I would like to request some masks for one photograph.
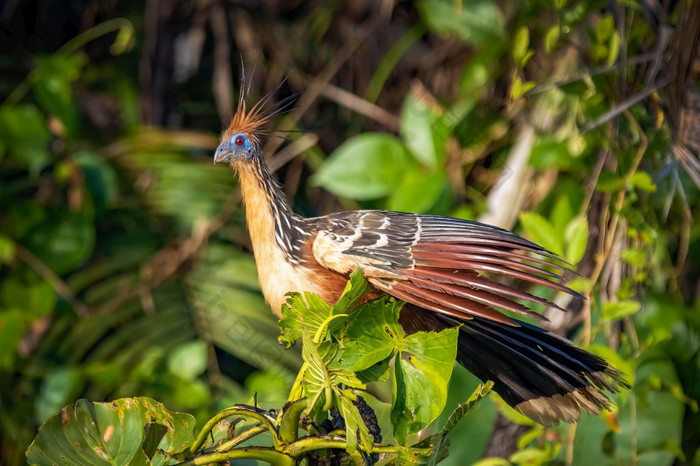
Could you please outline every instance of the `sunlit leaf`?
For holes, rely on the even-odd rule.
[[[566,228],[565,233],[565,239],[567,244],[566,253],[567,261],[572,264],[576,264],[583,258],[589,238],[589,231],[587,218],[582,216],[572,220]]]
[[[525,230],[526,235],[536,243],[544,247],[550,251],[560,255],[563,253],[563,240],[564,232],[556,230],[552,224],[545,218],[539,214],[534,212],[524,212],[520,214],[520,220],[522,225]]]
[[[656,192],[656,186],[653,181],[651,177],[648,173],[639,171],[635,173],[630,177],[629,182],[635,187],[643,191],[648,192]]]
[[[388,199],[387,206],[388,209],[402,212],[421,213],[427,213],[436,203],[445,189],[447,179],[446,174],[443,170],[439,170],[432,172],[426,172],[418,167],[414,170],[410,169],[406,171],[403,178],[392,196]]]
[[[173,453],[190,444],[193,440],[195,421],[191,415],[169,411],[161,404],[149,398],[122,398],[109,403],[95,403],[80,399],[76,404],[65,407],[61,412],[50,419],[41,427],[38,435],[27,452],[27,459],[30,464],[42,465],[63,464],[146,464],[160,465],[168,464],[168,458],[161,452]],[[157,429],[158,434],[154,445],[158,449],[150,448],[144,449],[143,443],[152,429]]]
[[[641,306],[640,302],[631,300],[627,300],[623,301],[614,302],[608,301],[603,306],[603,316],[610,321],[616,321],[633,314],[640,310]]]
[[[365,370],[389,357],[398,347],[403,336],[403,330],[398,324],[398,316],[403,303],[394,301],[384,297],[364,304],[357,311],[346,333],[346,351],[343,357],[343,363],[348,365],[352,370],[357,371]]]
[[[556,47],[558,43],[560,35],[560,27],[558,24],[554,24],[548,29],[545,35],[544,43],[545,51],[551,53]]]
[[[406,444],[408,435],[415,434],[436,419],[444,407],[447,397],[447,385],[452,374],[453,362],[456,356],[456,345],[459,331],[456,327],[438,332],[418,332],[407,336],[402,342],[401,353],[394,367],[392,417],[394,428],[394,435],[400,444]]]
[[[364,133],[348,140],[336,149],[323,164],[312,178],[312,184],[320,186],[337,195],[360,200],[374,199],[391,194],[400,182],[405,171],[408,155],[403,145],[395,138],[386,134]]]

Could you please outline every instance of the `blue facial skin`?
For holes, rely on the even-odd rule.
[[[248,159],[252,157],[253,153],[253,145],[247,136],[242,133],[237,133],[228,140],[222,141],[220,145],[217,147],[214,158],[214,163],[223,162],[229,162],[238,159]]]

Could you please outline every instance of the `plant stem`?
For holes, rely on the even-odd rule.
[[[226,462],[237,459],[253,459],[267,462],[274,465],[285,466],[294,466],[296,462],[294,458],[277,450],[266,447],[248,447],[225,452],[219,452],[206,454],[178,464],[178,466],[188,466],[203,465]]]
[[[279,447],[281,443],[275,426],[271,420],[266,416],[262,414],[257,410],[245,405],[238,405],[226,409],[218,413],[206,423],[195,441],[191,446],[189,450],[190,455],[196,453],[204,444],[208,435],[219,422],[229,417],[237,416],[254,418],[264,424],[265,428],[269,430],[272,435],[273,444],[275,448]]]
[[[239,435],[228,441],[220,445],[216,450],[218,452],[224,452],[229,450],[249,439],[254,437],[268,430],[267,426],[263,426],[257,425],[245,431]]]
[[[285,447],[282,451],[295,458],[305,453],[321,449],[340,449],[345,450],[347,439],[343,436],[310,436],[302,438],[295,442]],[[373,444],[371,453],[398,454],[406,447],[396,446],[392,446],[380,444]],[[429,455],[432,449],[428,448],[414,448],[412,452],[422,455]]]

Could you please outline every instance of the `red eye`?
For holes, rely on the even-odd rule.
[[[234,141],[237,146],[243,146],[245,142],[245,140],[243,136],[240,135],[235,138],[235,141]]]

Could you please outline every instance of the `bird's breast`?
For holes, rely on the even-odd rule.
[[[255,248],[254,252],[258,269],[259,281],[263,295],[273,311],[277,316],[281,318],[281,309],[286,300],[286,294],[290,292],[308,292],[317,294],[328,300],[327,291],[322,288],[318,279],[314,280],[314,274],[312,270],[303,265],[290,263],[281,249],[274,244],[267,248]]]

